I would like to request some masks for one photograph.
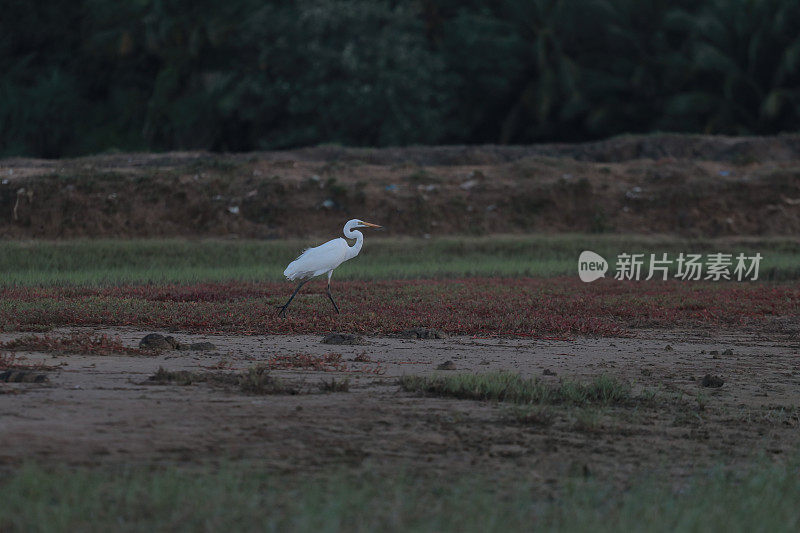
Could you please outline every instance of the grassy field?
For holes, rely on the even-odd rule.
[[[796,379],[755,346],[758,355],[744,361],[749,382],[706,348],[670,347],[663,338],[624,364],[607,366],[593,379],[573,379],[566,369],[554,374],[510,373],[517,364],[569,365],[579,348],[564,347],[544,358],[545,344],[502,353],[509,363],[502,371],[479,365],[467,374],[434,373],[442,355],[421,343],[394,363],[329,353],[319,357],[276,347],[284,336],[341,332],[388,336],[414,328],[431,328],[453,335],[543,338],[548,342],[571,342],[580,336],[633,337],[650,328],[682,337],[684,331],[758,333],[758,342],[800,315],[800,243],[787,238],[694,240],[652,236],[557,235],[397,239],[368,235],[363,254],[336,271],[333,290],[343,314],[334,314],[318,280],[298,295],[285,319],[277,317],[275,305],[284,301],[294,287],[282,280],[282,270],[304,247],[320,241],[124,240],[1,242],[0,251],[0,332],[39,332],[0,344],[0,360],[27,370],[47,352],[59,366],[48,370],[50,383],[3,383],[0,392],[25,403],[14,414],[24,446],[23,459],[8,458],[0,476],[0,531],[195,531],[199,530],[334,531],[720,531],[793,531],[800,527],[800,462],[788,452],[766,456],[779,432],[796,432],[796,398],[778,400],[795,389]],[[108,433],[86,425],[97,439],[135,426],[133,436],[172,450],[169,417],[150,425],[166,394],[180,394],[180,406],[210,396],[203,432],[229,434],[228,424],[246,424],[239,437],[271,440],[251,458],[208,464],[209,457],[228,457],[226,448],[198,452],[193,461],[91,458],[91,462],[29,459],[30,435],[46,425],[40,408],[96,409],[84,387],[98,387],[104,402],[136,394],[124,407],[145,409]],[[617,253],[762,253],[761,283],[579,281],[577,255],[588,248],[614,263]],[[177,355],[158,363],[167,393],[140,384],[127,359],[150,363],[152,355],[91,328],[135,329],[137,341],[146,332],[218,334],[219,353]],[[346,389],[357,369],[367,391],[389,379],[397,391],[368,398],[380,417],[366,423],[391,427],[396,435],[385,450],[368,439],[362,447],[372,455],[354,467],[346,454],[322,463],[318,455],[339,453],[342,436],[356,435]],[[312,422],[314,395],[291,395],[268,371],[340,372],[315,388],[315,393],[342,392],[325,398],[325,408],[339,402],[348,415]],[[276,467],[262,452],[285,445],[287,461],[295,461],[293,445],[274,432],[288,422],[311,428],[314,466]],[[503,411],[487,422],[458,422],[458,446],[425,444],[424,436],[449,434],[449,418],[461,420],[461,411],[436,403],[419,405],[415,418],[404,409],[425,401],[474,401],[478,417],[496,402]],[[608,472],[624,471],[643,456],[630,450],[651,448],[666,463],[677,444],[691,450],[691,457],[679,457],[680,473],[656,474],[658,467],[646,462],[620,487],[608,483]],[[713,401],[760,390],[766,382],[771,392],[755,421],[744,423]],[[185,381],[209,384],[214,366],[228,359],[248,370],[234,374],[235,384],[220,390],[190,386]],[[558,444],[557,465],[585,465],[575,473],[540,474],[539,454]],[[684,410],[650,403],[650,385],[685,398],[692,409]],[[255,393],[281,393],[262,405],[249,397],[229,405],[238,417],[214,416],[217,404]],[[526,456],[492,456],[490,443],[517,442],[524,436]],[[426,353],[431,372],[383,376],[389,364],[404,369]],[[726,388],[707,391],[691,380],[708,371],[725,375]],[[458,472],[422,460],[450,454],[459,455]],[[636,349],[615,339],[604,340],[616,361]],[[97,384],[108,372],[95,364],[120,365],[118,381]],[[623,371],[634,362],[636,378],[651,379],[647,388],[634,387]],[[477,339],[446,339],[455,354],[467,351]],[[236,352],[224,343],[238,335],[231,347],[250,338],[266,344]],[[507,468],[475,473],[470,458]],[[390,473],[369,467],[374,461],[396,461]],[[405,401],[401,417],[385,419],[399,398]],[[599,365],[603,356],[593,347],[585,366]],[[254,422],[275,414],[262,433],[254,433]],[[685,358],[662,372],[655,362],[675,360],[678,353]],[[357,349],[386,351],[382,344],[369,342]],[[43,333],[54,328],[89,328],[69,333]],[[409,465],[397,459],[399,450],[418,461]],[[744,357],[749,348],[737,343],[734,358]],[[696,451],[712,448],[705,463]],[[702,366],[686,370],[686,357]],[[472,363],[456,358],[459,371]],[[79,387],[68,380],[87,378]],[[719,432],[730,424],[736,433]]]
[[[579,252],[589,249],[603,255],[613,268],[617,253],[669,253],[672,258],[676,253],[760,252],[763,257],[760,270],[760,280],[792,280],[800,278],[800,241],[784,238],[692,240],[669,237],[602,235],[527,235],[523,236],[447,237],[424,239],[399,239],[368,236],[361,255],[336,270],[334,279],[401,279],[488,276],[553,276],[576,275]],[[0,284],[30,286],[54,284],[109,285],[124,283],[191,283],[207,281],[280,281],[284,267],[306,247],[321,243],[317,241],[125,240],[28,241],[5,241],[0,243]]]
[[[396,476],[382,476],[366,471],[325,473],[299,477],[270,473],[250,464],[224,464],[217,467],[101,470],[88,468],[47,470],[29,465],[18,470],[0,483],[0,531],[211,531],[225,529],[245,531],[531,531],[625,531],[680,532],[703,531],[796,531],[800,524],[800,478],[797,461],[783,467],[757,461],[751,470],[732,475],[715,472],[693,478],[679,487],[666,487],[656,479],[640,480],[624,493],[613,492],[600,481],[576,477],[556,502],[536,495],[539,487],[528,482],[512,484],[476,477],[442,478],[423,473],[400,473]]]

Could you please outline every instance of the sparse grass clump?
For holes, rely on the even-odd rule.
[[[148,378],[148,382],[151,382],[155,384],[169,384],[174,383],[178,385],[185,386],[190,385],[194,382],[205,381],[204,376],[187,371],[171,371],[167,370],[160,366],[153,375]]]
[[[557,396],[562,397],[563,401],[557,403],[565,403],[577,405],[593,404],[610,405],[624,403],[632,398],[630,385],[608,375],[600,375],[588,383],[584,383],[572,381],[563,381],[559,384]]]
[[[609,376],[600,376],[587,383],[571,381],[562,381],[555,386],[535,378],[526,378],[510,372],[495,372],[484,374],[460,374],[445,376],[404,376],[400,378],[400,386],[407,391],[464,399],[487,400],[520,404],[566,404],[579,406],[588,405],[611,405],[627,403],[631,398],[630,386]]]
[[[352,360],[354,362],[358,362],[371,363],[375,361],[365,352],[367,351],[363,351],[355,356]]]
[[[174,384],[185,386],[200,383],[207,383],[213,386],[228,387],[236,387],[242,392],[249,394],[297,394],[297,390],[289,386],[279,379],[271,375],[268,367],[264,365],[255,365],[240,373],[218,372],[192,372],[184,370],[172,371],[159,367],[156,373],[148,378],[148,383],[159,384]]]
[[[576,431],[587,433],[602,433],[604,426],[603,413],[596,409],[589,408],[587,409],[581,409],[576,411],[572,427]]]
[[[0,349],[23,351],[70,353],[90,355],[144,355],[148,352],[132,347],[125,346],[117,336],[109,336],[105,334],[85,331],[74,331],[65,336],[57,336],[46,334],[41,336],[33,335],[28,335],[0,344]]]
[[[305,353],[297,353],[289,355],[275,355],[269,358],[266,365],[270,370],[306,370],[326,372],[342,372],[375,374],[380,375],[386,370],[379,364],[373,367],[348,365],[340,353],[330,352],[320,355]],[[375,362],[364,353],[355,357],[352,362]]]
[[[297,394],[297,390],[290,387],[277,377],[271,375],[269,367],[264,365],[256,365],[246,370],[240,374],[238,382],[241,391],[250,394]]]
[[[324,379],[320,381],[320,390],[324,392],[349,392],[349,379],[346,378],[342,380],[337,381],[334,377],[329,380],[324,380]]]
[[[266,366],[269,369],[304,369],[318,371],[347,371],[347,366],[343,360],[342,354],[330,352],[322,355],[317,355],[305,353],[297,353],[289,355],[275,355],[270,358]]]

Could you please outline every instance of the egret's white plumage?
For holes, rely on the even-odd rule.
[[[350,247],[345,239],[341,238],[337,238],[316,247],[306,249],[300,256],[288,265],[284,272],[284,276],[291,281],[309,278],[321,275],[333,270],[346,260],[349,259],[348,254]]]
[[[363,234],[354,228],[372,227],[380,229],[381,226],[364,222],[358,219],[352,219],[345,224],[343,231],[345,237],[357,240],[353,246],[349,246],[347,241],[342,238],[336,238],[319,246],[307,249],[296,259],[289,264],[284,272],[284,276],[291,281],[300,281],[295,291],[286,304],[279,306],[279,314],[286,316],[285,312],[292,300],[304,283],[314,277],[327,273],[328,279],[327,294],[337,312],[339,312],[338,307],[332,297],[330,290],[330,280],[334,269],[344,262],[358,255],[363,245]]]

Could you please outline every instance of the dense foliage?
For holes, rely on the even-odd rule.
[[[378,146],[417,143],[521,143],[549,140],[576,141],[621,133],[660,130],[743,134],[797,130],[800,117],[800,4],[795,0],[650,0],[497,0],[299,0],[295,1],[233,0],[77,0],[7,0],[0,18],[0,155],[62,156],[116,149],[159,150],[193,148],[236,151],[331,143]]]

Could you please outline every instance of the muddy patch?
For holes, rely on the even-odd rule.
[[[0,464],[15,464],[25,460],[73,464],[200,462],[222,458],[262,460],[270,469],[312,472],[324,465],[369,464],[371,468],[418,468],[447,475],[459,472],[481,472],[491,476],[522,475],[539,479],[543,488],[559,483],[586,464],[590,475],[622,488],[637,473],[659,471],[677,483],[695,469],[723,461],[733,467],[750,459],[753,451],[779,457],[795,450],[800,423],[800,367],[796,343],[749,335],[687,330],[670,332],[641,330],[635,338],[577,338],[566,340],[497,338],[401,339],[371,337],[365,346],[340,345],[333,357],[318,336],[214,336],[219,353],[165,351],[146,357],[19,353],[43,363],[62,363],[45,388],[27,383],[0,383],[0,392],[26,386],[25,394],[5,394],[0,405]],[[568,401],[534,403],[495,401],[503,395],[451,397],[403,389],[399,384],[402,376],[438,376],[456,383],[465,374],[519,375],[523,389],[530,382],[561,393]],[[620,388],[637,401],[600,401],[604,389],[589,393],[573,383],[593,383],[604,375],[613,378],[608,394]],[[126,345],[136,345],[144,333],[136,330],[108,330]],[[700,387],[699,375],[725,376],[723,387]],[[455,370],[437,370],[446,360],[455,364]],[[360,371],[381,366],[382,374]],[[186,334],[186,343],[202,339]],[[277,391],[278,382],[290,388]],[[280,368],[269,363],[283,360]]]

